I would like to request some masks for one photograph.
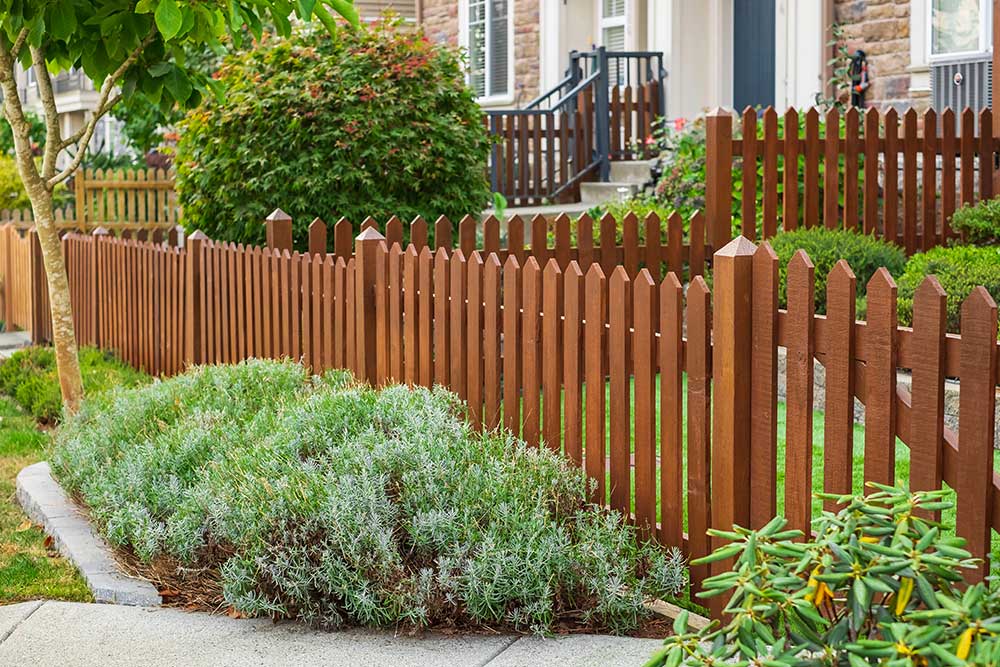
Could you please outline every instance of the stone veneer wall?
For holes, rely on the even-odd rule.
[[[519,105],[523,105],[538,95],[539,91],[540,63],[539,59],[540,49],[539,0],[509,0],[513,3],[514,15],[514,95]],[[423,15],[422,24],[429,39],[439,42],[454,45],[459,45],[459,0],[423,0]]]
[[[835,0],[834,22],[844,25],[848,48],[852,52],[859,47],[866,52],[872,73],[872,84],[866,97],[867,106],[882,108],[892,105],[902,109],[912,106],[920,110],[927,107],[930,101],[927,94],[911,95],[910,90],[911,76],[908,70],[910,63],[910,0]]]

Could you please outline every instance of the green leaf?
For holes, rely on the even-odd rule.
[[[193,91],[193,87],[185,72],[175,67],[172,72],[164,78],[164,85],[173,98],[180,104],[185,103]]]
[[[316,0],[298,0],[298,13],[300,18],[304,20],[309,20],[312,16],[314,8],[316,4]]]
[[[140,0],[133,11],[138,14],[146,14],[154,12],[156,8],[157,0]]]
[[[154,16],[157,27],[163,37],[164,41],[168,41],[177,35],[183,23],[183,15],[175,0],[159,0]]]
[[[175,68],[173,64],[167,61],[163,61],[155,64],[148,69],[148,73],[155,78],[161,77],[173,71]]]
[[[77,26],[76,14],[73,6],[61,7],[55,11],[51,12],[49,21],[52,35],[57,39],[64,39],[70,37],[73,33]]]

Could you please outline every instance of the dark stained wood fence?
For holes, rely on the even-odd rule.
[[[988,557],[991,531],[1000,528],[1000,477],[992,467],[997,379],[997,307],[983,288],[972,291],[962,310],[961,335],[945,334],[945,296],[935,278],[928,278],[915,298],[913,329],[896,325],[896,286],[883,269],[867,285],[868,320],[855,320],[855,277],[844,261],[829,276],[826,316],[813,313],[815,270],[802,250],[788,266],[788,307],[778,309],[778,260],[769,245],[738,238],[716,252],[711,290],[703,278],[663,273],[664,263],[646,261],[629,244],[567,253],[568,246],[538,242],[530,253],[514,228],[514,243],[498,250],[493,220],[487,222],[490,252],[429,246],[420,224],[410,228],[411,246],[387,240],[371,221],[355,240],[349,256],[341,243],[334,254],[291,252],[288,247],[252,248],[213,242],[196,232],[182,249],[101,235],[70,235],[64,240],[80,342],[114,349],[129,362],[154,374],[169,375],[192,363],[235,362],[248,357],[296,358],[315,369],[346,368],[373,384],[445,385],[467,402],[472,424],[491,429],[503,426],[528,442],[563,453],[597,482],[592,500],[627,514],[644,533],[695,558],[710,552],[707,527],[761,526],[777,512],[779,496],[791,525],[808,531],[812,516],[813,456],[820,447],[824,461],[822,488],[839,494],[852,491],[854,399],[865,404],[863,479],[890,484],[896,479],[895,439],[911,448],[911,488],[935,489],[944,482],[957,491],[958,530],[976,556]],[[778,470],[778,347],[788,350],[785,470]],[[823,443],[814,441],[812,397],[815,362],[827,368]],[[960,434],[944,427],[944,378],[961,379]],[[290,245],[290,220],[278,214],[268,222],[271,242]],[[725,564],[692,569],[694,589]],[[896,386],[896,371],[913,370],[912,391]],[[397,220],[386,229],[395,240],[403,233]],[[566,238],[567,223],[556,223],[556,237]],[[968,577],[978,580],[988,571],[985,564]],[[476,237],[459,227],[466,244]]]
[[[910,254],[944,244],[956,236],[949,223],[957,207],[994,196],[995,159],[1000,145],[993,135],[992,110],[984,109],[978,115],[968,108],[959,114],[949,109],[940,114],[930,109],[919,115],[912,108],[900,116],[894,108],[882,113],[875,109],[819,112],[815,107],[803,112],[791,108],[783,114],[783,127],[779,133],[779,114],[770,106],[760,114],[749,108],[737,119],[735,136],[733,114],[719,110],[707,117],[706,213],[710,242],[720,247],[732,237],[732,196],[740,198],[740,223],[743,236],[769,238],[782,231],[819,226],[860,230],[896,242]],[[737,174],[742,180],[742,189],[736,192],[733,184]]]

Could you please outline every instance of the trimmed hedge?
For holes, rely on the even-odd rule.
[[[805,249],[815,268],[815,290],[816,312],[822,314],[826,312],[826,284],[829,273],[840,259],[845,259],[851,267],[857,279],[857,295],[859,299],[859,314],[864,312],[863,298],[867,284],[879,267],[885,267],[894,276],[901,275],[907,261],[904,252],[894,244],[857,232],[846,230],[831,230],[820,227],[778,233],[770,242],[779,259],[779,299],[781,306],[786,306],[786,290],[787,264],[798,249]]]
[[[57,433],[53,468],[65,487],[85,500],[95,521],[111,544],[131,550],[142,561],[202,572],[233,608],[249,616],[296,617],[322,626],[466,623],[546,631],[571,616],[589,626],[623,632],[634,629],[646,615],[645,599],[676,594],[684,587],[686,571],[680,554],[641,544],[621,516],[587,503],[585,474],[546,448],[533,448],[505,434],[474,432],[463,418],[458,398],[442,389],[372,388],[356,385],[346,373],[335,372],[313,379],[300,364],[251,360],[235,366],[202,367],[140,389],[103,394],[91,400]]]
[[[490,142],[483,123],[483,113],[466,84],[458,50],[429,41],[420,30],[402,26],[398,21],[381,21],[355,29],[344,28],[332,36],[323,31],[299,33],[288,39],[266,38],[252,49],[227,58],[215,76],[226,92],[223,98],[208,97],[183,120],[176,158],[177,185],[187,230],[200,229],[215,239],[259,245],[264,242],[264,218],[278,206],[293,218],[295,243],[305,243],[309,223],[318,215],[331,224],[344,216],[358,227],[368,215],[383,223],[394,214],[407,222],[419,214],[430,222],[445,214],[456,224],[464,214],[478,214],[491,199],[486,166]]]
[[[996,301],[1000,301],[1000,247],[955,246],[951,247],[938,247],[911,257],[898,281],[898,315],[900,324],[911,326],[913,315],[913,299],[919,286],[928,275],[935,275],[947,294],[947,330],[956,333],[960,331],[960,316],[962,303],[975,286],[983,285]]]
[[[16,352],[8,359],[0,364],[0,392],[9,395],[26,411],[40,422],[53,423],[59,420],[62,414],[62,401],[54,351],[49,347],[29,347]],[[120,386],[133,387],[147,382],[149,377],[114,357],[112,353],[89,347],[79,349],[79,359],[85,394],[89,395]]]

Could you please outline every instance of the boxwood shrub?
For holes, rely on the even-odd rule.
[[[965,242],[976,245],[990,245],[1000,243],[1000,198],[995,198],[982,201],[975,205],[964,205],[955,211],[951,219],[951,227],[957,232],[961,233]]]
[[[799,248],[805,250],[815,267],[815,290],[816,312],[821,314],[826,312],[826,284],[829,273],[840,259],[845,259],[851,267],[857,279],[857,292],[860,301],[863,297],[868,282],[878,268],[885,266],[894,277],[900,275],[906,263],[905,253],[892,243],[850,230],[832,230],[820,227],[814,227],[779,233],[769,241],[779,259],[779,301],[782,306],[786,305],[786,283],[788,262]],[[859,315],[864,312],[864,301],[859,302]]]
[[[29,347],[18,351],[5,361],[0,362],[0,393],[9,395],[27,412],[42,423],[53,423],[60,418],[62,411],[62,401],[54,351],[49,347]],[[131,387],[147,382],[149,377],[115,358],[112,353],[85,346],[79,350],[79,359],[85,394],[92,394],[119,386]]]
[[[636,627],[644,617],[644,599],[678,593],[686,581],[681,555],[642,543],[620,516],[586,503],[586,478],[560,456],[498,433],[481,434],[469,428],[456,397],[446,391],[389,387],[379,391],[354,384],[348,375],[336,372],[312,379],[299,364],[252,360],[239,365],[196,368],[183,375],[134,390],[103,394],[90,401],[57,433],[53,467],[62,483],[86,502],[97,525],[110,542],[162,570],[204,571],[229,605],[248,616],[297,617],[321,626],[466,623],[545,631],[570,615],[590,626],[623,633]]]
[[[419,214],[431,221],[444,214],[457,223],[462,215],[479,213],[490,201],[486,162],[489,144],[481,110],[465,83],[459,51],[430,42],[421,31],[388,19],[355,29],[344,28],[332,36],[323,31],[302,32],[288,39],[269,37],[250,50],[228,57],[215,76],[226,92],[223,98],[208,97],[183,121],[176,155],[177,187],[187,229],[199,228],[213,238],[256,244],[264,242],[263,219],[278,206],[293,217],[295,243],[305,244],[308,224],[318,215],[331,224],[344,215],[357,226],[369,215],[383,223],[393,214],[407,221]]]
[[[976,286],[983,285],[995,300],[1000,301],[1000,247],[955,246],[951,247],[938,247],[911,257],[898,281],[898,315],[901,325],[912,325],[914,295],[926,276],[934,274],[947,294],[947,327],[950,332],[959,332],[961,307],[963,301]]]

